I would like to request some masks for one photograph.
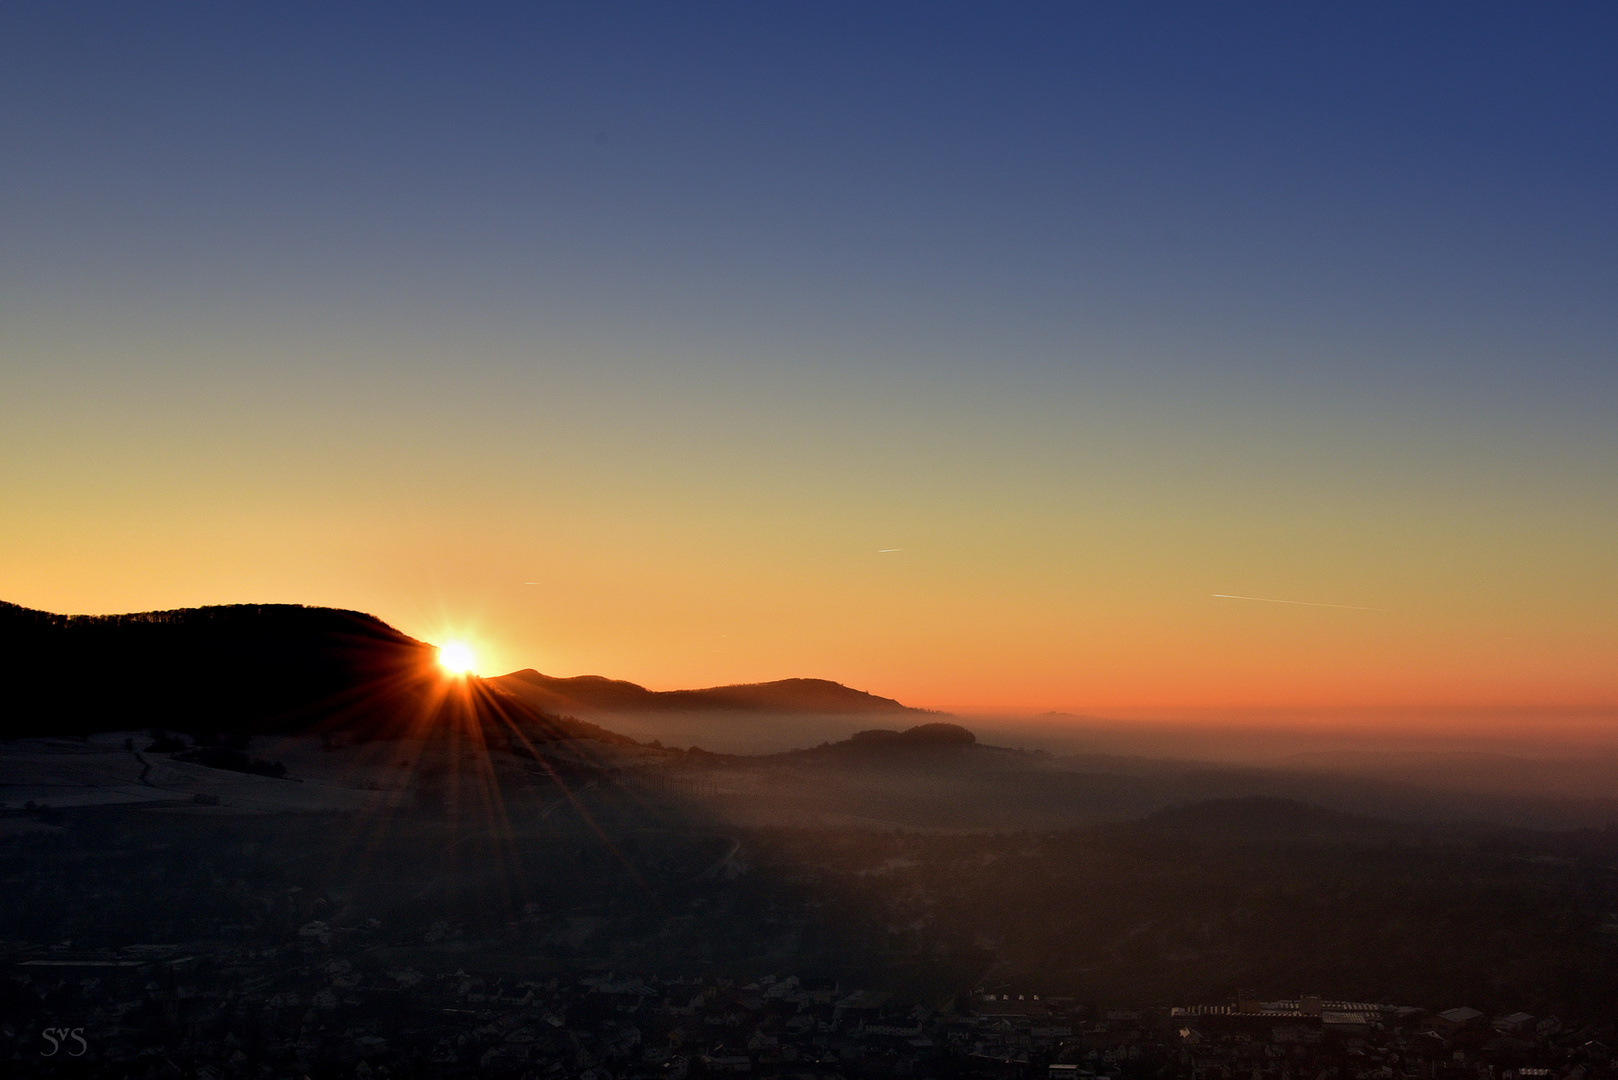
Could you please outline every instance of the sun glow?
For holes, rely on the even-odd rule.
[[[475,659],[471,649],[465,644],[454,642],[441,646],[438,651],[438,662],[443,669],[451,675],[460,676],[473,673]]]

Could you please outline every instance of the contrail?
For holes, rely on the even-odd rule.
[[[1388,609],[1347,605],[1311,602],[1244,596],[1229,594],[1210,594],[1215,598],[1222,598],[1303,606],[1313,606],[1338,609],[1365,611],[1387,611]]]
[[[879,549],[877,553],[883,553],[900,552],[906,549]]]

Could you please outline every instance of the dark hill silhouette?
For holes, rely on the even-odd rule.
[[[903,730],[875,729],[857,732],[848,739],[807,749],[790,751],[768,756],[769,760],[780,761],[796,760],[832,762],[862,759],[873,760],[909,759],[932,752],[956,752],[964,750],[998,750],[1002,748],[980,746],[974,733],[960,725],[944,722],[931,722]]]
[[[1273,839],[1289,837],[1319,837],[1324,835],[1359,836],[1388,833],[1399,828],[1397,824],[1386,820],[1339,811],[1296,800],[1270,796],[1248,796],[1211,800],[1165,808],[1147,817],[1144,823],[1150,827],[1174,831],[1259,839]]]
[[[974,733],[960,725],[944,722],[933,722],[898,731],[886,729],[874,729],[857,732],[847,741],[862,746],[909,746],[972,745],[977,741]]]
[[[930,715],[927,711],[904,706],[900,702],[861,691],[828,680],[799,678],[689,690],[653,691],[633,683],[596,676],[552,677],[528,668],[493,680],[502,688],[539,707],[555,711],[614,712],[642,712],[688,710],[745,711],[765,713],[872,714]]]
[[[360,612],[294,605],[235,605],[105,616],[64,616],[0,602],[0,675],[7,701],[0,713],[0,737],[85,734],[100,731],[158,728],[240,734],[345,733],[361,738],[426,730],[454,715],[504,727],[520,726],[528,739],[589,738],[626,744],[632,741],[593,725],[555,716],[480,680],[448,681],[438,669],[435,648]]]

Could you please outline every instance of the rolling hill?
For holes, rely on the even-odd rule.
[[[453,715],[522,728],[531,739],[585,738],[628,743],[628,738],[549,713],[475,678],[453,685],[439,672],[435,649],[361,612],[294,605],[234,605],[104,616],[65,616],[0,602],[0,677],[6,690],[0,737],[75,735],[145,728],[249,734],[342,733],[363,738],[426,730]]]
[[[569,715],[708,710],[741,714],[930,715],[898,702],[816,678],[691,690],[653,691],[629,682],[591,676],[556,678],[528,670],[490,679],[447,680],[436,664],[436,649],[363,612],[297,605],[230,605],[104,616],[60,615],[0,602],[0,678],[8,689],[0,716],[0,738],[76,734],[150,728],[247,734],[344,733],[363,738],[427,730],[458,709],[498,728],[520,727],[530,740],[583,739],[630,745],[634,740]]]
[[[826,680],[803,678],[685,690],[652,691],[634,683],[597,676],[553,677],[527,668],[494,680],[500,687],[540,707],[557,711],[614,713],[619,712],[718,711],[773,713],[932,715],[925,710],[914,709],[892,700]]]

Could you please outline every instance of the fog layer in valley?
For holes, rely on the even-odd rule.
[[[1603,713],[1483,714],[1315,713],[1258,712],[1250,714],[1112,717],[986,714],[936,717],[958,721],[976,733],[981,744],[1024,753],[927,765],[923,775],[901,778],[888,769],[881,782],[855,783],[846,767],[828,778],[820,765],[794,760],[725,763],[739,777],[769,770],[766,799],[785,804],[796,782],[813,791],[853,786],[885,789],[876,801],[910,804],[913,811],[899,816],[911,827],[926,826],[925,814],[938,812],[940,825],[983,816],[985,811],[949,805],[957,797],[976,804],[987,786],[1004,785],[991,801],[1003,813],[1042,827],[1096,820],[1122,820],[1191,799],[1259,794],[1309,799],[1347,809],[1421,820],[1475,819],[1536,827],[1604,825],[1618,809],[1618,718]],[[929,717],[795,712],[758,713],[733,710],[578,711],[579,716],[645,743],[762,758],[839,742],[865,729],[907,726]]]

